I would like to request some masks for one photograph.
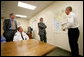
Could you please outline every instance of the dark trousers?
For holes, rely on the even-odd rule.
[[[17,30],[7,30],[9,31],[5,31],[4,34],[3,34],[6,39],[6,43],[7,42],[13,41],[13,38]]]
[[[46,43],[47,43],[47,40],[46,35],[40,35],[40,40]]]
[[[80,33],[78,28],[72,28],[68,29],[68,32],[69,42],[71,50],[72,56],[79,56],[79,50],[78,45],[77,41],[78,43],[79,33]]]

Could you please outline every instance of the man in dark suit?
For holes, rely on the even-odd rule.
[[[10,15],[10,19],[5,19],[3,23],[3,27],[4,33],[3,34],[6,39],[7,42],[13,41],[14,34],[17,32],[17,24],[15,20],[14,19],[14,14],[12,12]]]
[[[38,24],[39,32],[40,40],[46,43],[47,41],[46,34],[46,30],[44,30],[48,27],[43,23],[43,18],[40,18],[40,22]]]

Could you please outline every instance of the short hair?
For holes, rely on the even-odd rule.
[[[16,29],[19,31],[21,26]]]
[[[10,13],[10,17],[12,15],[14,15],[14,13]]]
[[[42,18],[43,19],[41,16],[40,20],[40,22]]]
[[[70,6],[65,9],[68,10],[72,11],[72,7]]]

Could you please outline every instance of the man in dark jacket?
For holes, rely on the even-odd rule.
[[[15,20],[14,19],[14,14],[12,12],[10,15],[10,19],[5,19],[3,23],[3,27],[4,33],[3,34],[6,39],[7,42],[13,41],[14,34],[16,33],[17,29],[17,24]]]
[[[46,34],[46,30],[44,30],[48,27],[43,23],[43,18],[40,18],[40,22],[38,24],[39,32],[40,40],[46,43],[47,41]]]

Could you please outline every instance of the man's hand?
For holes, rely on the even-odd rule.
[[[65,31],[64,26],[66,24],[62,24],[62,28],[64,32]]]
[[[65,29],[62,30],[65,31]]]

